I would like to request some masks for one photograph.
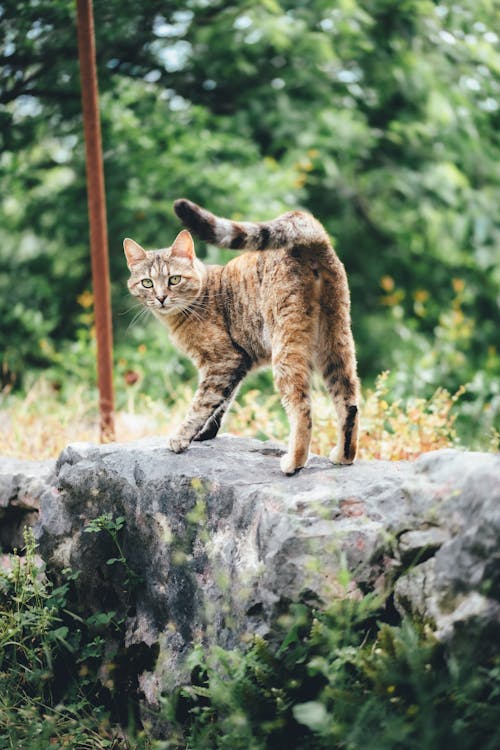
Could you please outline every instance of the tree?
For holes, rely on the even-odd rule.
[[[217,2],[95,2],[113,276],[118,311],[122,306],[124,270],[119,243],[129,233],[151,246],[168,243],[177,226],[169,204],[183,194],[227,215],[264,218],[299,204],[313,211],[327,226],[348,269],[353,295],[353,315],[362,375],[369,378],[389,366],[400,372],[401,388],[424,390],[440,384],[453,389],[482,369],[488,376],[481,386],[487,398],[499,366],[496,345],[500,272],[496,257],[500,231],[497,210],[499,175],[498,38],[494,30],[499,0],[462,0],[458,3],[423,0],[344,0]],[[73,3],[61,0],[2,4],[3,54],[1,187],[5,197],[0,210],[2,319],[7,321],[9,333],[2,341],[7,375],[44,360],[37,341],[44,336],[57,343],[73,335],[77,296],[88,284],[84,187]],[[23,334],[11,337],[20,325]]]

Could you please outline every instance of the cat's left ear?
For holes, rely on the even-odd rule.
[[[123,242],[124,251],[126,256],[127,262],[129,269],[134,265],[145,260],[147,256],[146,252],[140,245],[130,238],[126,238]]]
[[[193,239],[189,231],[183,229],[176,238],[171,248],[170,257],[179,257],[186,258],[192,261],[195,257],[195,252]]]

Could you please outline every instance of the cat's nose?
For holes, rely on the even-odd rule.
[[[157,300],[163,305],[163,304],[165,300],[167,295],[156,295]]]

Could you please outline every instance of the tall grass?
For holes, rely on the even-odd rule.
[[[99,438],[96,390],[82,385],[67,383],[63,393],[44,377],[36,380],[24,395],[4,393],[0,395],[0,454],[35,459],[55,457],[69,442],[82,441],[97,442]],[[440,388],[429,398],[397,399],[391,395],[387,372],[378,377],[374,389],[365,391],[362,403],[362,426],[360,436],[360,458],[411,459],[424,452],[458,444],[455,426],[456,406],[463,389],[453,395]],[[194,388],[188,384],[167,388],[166,392],[175,393],[175,399],[149,398],[129,374],[129,382],[123,380],[120,386],[124,394],[116,417],[116,440],[123,442],[147,436],[166,434],[181,421],[188,408]],[[288,427],[278,394],[267,386],[260,389],[251,386],[243,390],[224,421],[223,429],[237,435],[287,441]],[[311,451],[326,456],[337,440],[335,411],[330,397],[318,382],[313,391],[313,432]]]

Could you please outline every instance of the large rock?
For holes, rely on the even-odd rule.
[[[26,525],[32,525],[37,521],[41,495],[46,491],[48,479],[55,467],[55,461],[31,461],[12,458],[0,458],[0,548],[7,549],[22,548],[24,544],[23,537],[23,530]]]
[[[405,487],[412,510],[419,522],[427,527],[423,532],[409,531],[400,535],[398,549],[403,558],[409,551],[413,565],[400,576],[395,587],[397,607],[403,612],[409,611],[434,624],[438,638],[454,642],[454,647],[467,647],[468,642],[477,644],[477,636],[483,634],[483,645],[497,647],[497,639],[500,632],[500,455],[468,453],[446,450],[426,454],[415,463],[415,473],[406,480]]]
[[[81,607],[88,611],[114,610],[127,621],[123,647],[138,666],[140,686],[148,704],[155,705],[161,692],[187,680],[186,657],[193,642],[216,643],[228,648],[237,645],[254,633],[267,634],[290,601],[305,600],[319,605],[339,596],[358,596],[375,588],[393,591],[396,608],[428,621],[442,640],[466,642],[469,629],[485,633],[485,643],[500,634],[500,456],[444,450],[426,454],[413,463],[376,461],[358,463],[351,467],[334,467],[325,459],[314,457],[296,477],[285,477],[280,473],[278,457],[283,449],[275,444],[224,436],[202,444],[194,444],[186,454],[169,454],[162,439],[146,439],[134,443],[99,446],[75,443],[63,451],[56,465],[16,468],[16,493],[5,477],[14,475],[0,460],[0,489],[8,487],[0,505],[9,506],[6,496],[29,499],[29,487],[40,510],[35,528],[42,556],[53,576],[68,567],[81,572],[76,585]],[[100,516],[102,531],[88,531],[89,524]]]

